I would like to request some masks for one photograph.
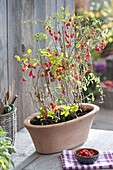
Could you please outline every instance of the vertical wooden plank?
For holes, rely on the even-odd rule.
[[[60,1],[58,0],[57,1],[57,5],[56,3],[57,8],[57,12],[61,12],[61,7],[62,5],[65,9],[65,0]]]
[[[5,87],[7,90],[8,85],[8,81],[7,68],[7,15],[6,11],[7,13],[6,8],[6,0],[0,0],[0,98],[3,98],[4,90]]]
[[[65,0],[65,8],[68,8],[70,13],[73,14],[74,14],[75,10],[75,0]]]
[[[45,4],[46,6],[46,18],[47,16],[52,17],[55,12],[57,12],[57,0],[50,0],[45,2],[47,3]],[[50,35],[49,37],[48,35],[48,41],[52,40],[51,39]],[[56,21],[53,21],[53,25],[55,28],[55,25]],[[47,32],[48,32],[48,31],[47,30]]]
[[[23,45],[25,49],[25,52],[27,52],[28,48],[33,49],[33,36],[32,38],[33,32],[33,26],[32,22],[34,19],[34,0],[22,0],[22,11],[21,9],[22,17],[21,34],[22,35],[21,40],[21,45]],[[27,76],[26,78],[28,79],[28,86],[26,86],[23,82],[22,87],[22,98],[24,102],[23,103],[23,120],[28,116],[34,113],[33,102],[30,96],[29,92],[31,91],[32,87],[32,81],[31,77]],[[23,21],[26,21],[26,24],[23,23]],[[32,20],[31,21],[31,22],[28,21]]]
[[[8,59],[9,77],[9,83],[11,86],[13,79],[15,82],[15,86],[14,93],[18,95],[18,100],[17,98],[16,106],[18,110],[17,111],[18,125],[18,129],[20,129],[23,125],[23,108],[22,91],[21,74],[22,73],[18,70],[21,70],[21,66],[19,65],[18,64],[15,58],[16,53],[17,54],[19,55],[21,50],[21,1],[10,0],[10,1],[7,0],[8,4],[8,38]]]
[[[25,49],[30,48],[33,46],[31,39],[32,29],[31,25],[22,25],[22,20],[26,19],[32,19],[33,15],[33,11],[34,1],[32,0],[25,0],[21,1],[15,0],[12,0],[8,1],[8,54],[9,64],[8,62],[9,68],[9,80],[11,85],[13,79],[14,81],[15,79],[15,94],[18,94],[18,99],[16,103],[16,105],[18,109],[17,113],[18,117],[18,129],[21,129],[23,126],[23,122],[24,118],[33,113],[33,109],[31,100],[29,100],[29,99],[26,86],[21,82],[22,76],[21,71],[21,67],[18,63],[15,58],[15,55],[22,55],[22,44],[24,44],[25,48]]]
[[[42,1],[38,0],[34,0],[34,8],[35,6],[34,11],[34,19],[37,20],[45,20],[46,16],[46,0],[40,0]],[[45,30],[42,24],[40,23],[39,23],[34,27],[34,31],[35,33],[40,32],[45,32]],[[44,46],[44,45],[43,41],[41,45]]]
[[[53,13],[57,11],[57,0],[48,0],[50,1],[46,1],[46,16],[52,16]]]
[[[34,7],[35,5],[34,12],[34,19],[39,20],[37,19],[44,20],[46,16],[46,0],[40,0],[42,1],[38,0],[34,0]],[[44,29],[40,23],[37,28],[37,31],[42,31],[43,33]]]

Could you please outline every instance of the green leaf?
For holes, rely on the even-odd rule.
[[[30,49],[28,49],[27,52],[29,55],[32,55],[32,50]]]
[[[30,61],[33,62],[31,61],[36,61],[38,59],[34,58],[29,58]]]
[[[62,99],[61,98],[57,98],[56,100],[56,104],[59,104],[57,105],[62,104]]]
[[[7,170],[7,168],[2,160],[0,160],[0,165],[2,168],[2,170]]]
[[[78,110],[78,105],[75,105],[71,107],[70,110],[70,111],[75,112]]]
[[[53,41],[52,39],[49,43],[49,47],[53,42]]]
[[[66,118],[69,114],[69,111],[65,111],[65,116]]]
[[[54,113],[51,109],[49,112],[48,110],[48,115],[51,116],[55,115],[54,114]]]
[[[2,170],[8,170],[9,168],[9,164],[11,163],[14,167],[14,164],[11,158],[9,153],[8,152],[10,151],[15,152],[15,151],[12,145],[10,140],[6,139],[6,135],[2,128],[0,126],[0,165],[2,168]]]
[[[82,87],[83,87],[84,91],[87,91],[87,88],[85,83]]]
[[[67,17],[71,15],[70,14],[68,10],[68,8],[66,8],[65,13]]]
[[[70,106],[61,106],[61,108],[63,108],[65,110],[70,110]]]
[[[32,22],[35,24],[37,24],[37,21],[35,20]]]
[[[61,8],[64,12],[64,7],[62,6],[61,7]]]
[[[28,54],[25,54],[22,56],[27,57],[28,57]]]
[[[23,62],[27,62],[28,60],[28,58],[22,58],[21,61]]]
[[[76,44],[76,48],[80,48],[81,44]]]
[[[64,115],[66,118],[69,114],[69,111],[63,111],[62,110],[61,115]]]
[[[16,55],[15,57],[17,60],[17,61],[21,62],[21,60],[20,56]]]

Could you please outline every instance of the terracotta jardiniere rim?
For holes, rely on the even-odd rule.
[[[97,105],[93,104],[83,103],[81,104],[84,105],[92,109],[90,112],[84,115],[75,119],[74,119],[64,122],[54,124],[46,125],[34,125],[30,123],[31,119],[32,119],[37,115],[39,114],[37,113],[35,113],[28,117],[24,120],[24,124],[28,125],[26,126],[33,128],[31,127],[40,128],[47,128],[62,126],[64,124],[68,124],[74,122],[72,121],[77,121],[78,119],[79,118],[79,120],[85,119],[83,118],[86,117],[89,115],[94,114],[95,111],[95,113],[99,111],[100,109]]]

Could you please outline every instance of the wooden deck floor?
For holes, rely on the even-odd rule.
[[[17,154],[12,155],[13,160],[15,164],[15,169],[14,168],[10,168],[10,170],[63,170],[62,169],[61,161],[59,157],[60,153],[53,154],[47,155],[41,155],[37,153],[32,142],[30,137],[26,129],[25,128],[18,132],[18,133],[16,141],[16,146],[15,144]],[[91,129],[87,140],[82,146],[83,147],[92,147],[97,149],[101,152],[102,151],[109,150],[113,150],[113,133],[112,131],[104,130]]]
[[[12,155],[12,157],[15,164],[15,169],[16,170],[62,170],[62,167],[61,162],[59,158],[60,153],[56,154],[46,155],[41,155],[37,153],[31,139],[29,134],[25,128],[20,131],[19,131],[17,136],[15,145],[17,154]],[[87,146],[94,147],[101,150],[112,149],[113,151],[113,110],[106,110],[102,108],[101,108],[94,121],[88,139],[83,146]],[[10,170],[13,170],[14,168],[11,167]]]

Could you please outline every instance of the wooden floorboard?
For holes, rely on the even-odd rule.
[[[99,150],[99,152],[107,150],[111,150],[112,149],[113,151],[113,133],[112,131],[98,130],[91,129],[90,132],[89,136],[87,140],[82,146],[83,147],[92,147]],[[33,163],[29,165],[23,170],[62,170],[61,160],[60,159],[60,154],[62,153],[58,153],[56,154],[47,155],[45,156],[46,155],[41,155],[39,158],[32,162]],[[75,150],[74,148],[73,151]]]
[[[23,170],[24,169],[31,164],[38,158],[41,156],[36,152],[35,152],[32,154],[24,160],[19,164],[18,165],[15,169],[18,170]]]
[[[47,155],[41,155],[37,153],[31,139],[29,134],[25,128],[18,132],[18,133],[15,144],[16,152],[16,154],[14,154],[13,153],[12,158],[15,164],[15,168],[12,168],[11,166],[10,170],[62,170],[62,167],[60,159],[60,153]],[[101,108],[94,121],[88,137],[88,139],[83,146],[88,147],[90,147],[89,146],[100,150],[113,150],[113,110],[108,110]]]
[[[20,130],[17,135],[15,145],[16,154],[12,154],[12,158],[15,164],[15,166],[16,168],[11,167],[10,170],[16,169],[14,170],[20,170],[24,168],[25,166],[26,168],[26,164],[28,165],[30,163],[38,157],[39,155],[40,154],[36,153],[36,151],[31,139],[29,134],[25,128],[21,130]]]

